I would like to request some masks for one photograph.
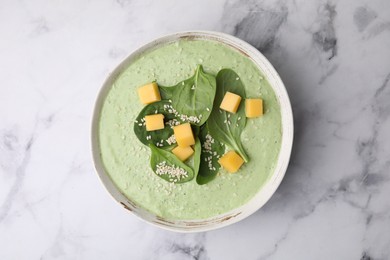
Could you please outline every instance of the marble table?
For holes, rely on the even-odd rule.
[[[390,259],[390,2],[385,0],[305,1],[244,1],[232,0],[206,1],[143,1],[127,0],[105,1],[22,1],[2,0],[0,4],[0,250],[0,259],[249,259]],[[116,204],[102,186],[93,168],[89,139],[91,115],[97,92],[110,71],[134,49],[156,37],[173,32],[192,29],[221,31],[232,34],[251,43],[268,57],[280,74],[290,95],[294,112],[296,133],[290,166],[279,189],[266,205],[244,221],[216,231],[193,234],[182,234],[161,230],[143,222]]]

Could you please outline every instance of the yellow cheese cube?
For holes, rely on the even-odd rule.
[[[160,93],[157,84],[154,82],[145,85],[139,88],[138,87],[138,92],[141,103],[145,104],[149,104],[158,101],[162,100],[161,99]]]
[[[229,151],[218,160],[219,164],[228,171],[228,172],[233,173],[237,172],[238,170],[244,162],[244,160],[234,151]]]
[[[164,129],[164,115],[162,114],[155,114],[153,115],[149,115],[145,116],[145,120],[146,128],[147,131],[153,131],[157,130]]]
[[[188,159],[194,152],[194,151],[191,147],[191,146],[184,147],[180,146],[176,146],[172,151],[172,153],[176,155],[181,161],[184,161]]]
[[[263,103],[262,99],[246,99],[245,102],[245,109],[246,117],[251,118],[259,117],[259,116],[263,115]]]
[[[195,143],[195,141],[194,136],[191,127],[192,126],[188,123],[184,123],[173,128],[175,137],[178,145],[181,146],[185,147],[196,144]]]
[[[240,104],[241,98],[240,96],[231,92],[226,92],[225,96],[224,97],[220,106],[220,108],[226,111],[230,112],[234,114],[236,113],[238,108]]]

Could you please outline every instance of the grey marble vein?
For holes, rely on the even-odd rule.
[[[23,185],[27,170],[30,163],[32,149],[38,137],[42,132],[44,130],[50,127],[53,123],[54,113],[43,119],[43,128],[41,129],[42,122],[38,120],[37,121],[28,137],[27,142],[23,145],[19,144],[18,141],[19,138],[12,132],[5,133],[3,136],[3,143],[6,148],[13,154],[19,154],[20,159],[17,165],[12,165],[12,168],[5,167],[4,162],[1,163],[2,168],[8,168],[7,170],[15,177],[14,181],[5,197],[0,206],[0,223],[3,222],[9,213],[10,210],[15,199]],[[7,153],[3,151],[3,156]]]
[[[319,29],[313,33],[313,40],[316,45],[325,52],[330,52],[328,59],[330,60],[337,55],[337,39],[334,26],[334,20],[337,14],[336,10],[336,6],[328,2],[321,6],[320,6],[318,11]]]
[[[232,14],[238,11],[242,15],[237,17],[237,22],[233,26],[232,34],[248,42],[261,51],[264,52],[270,51],[274,46],[278,31],[281,25],[286,21],[288,14],[288,9],[284,3],[280,2],[280,5],[276,5],[271,7],[263,7],[260,1],[249,1],[245,2],[237,1],[225,6],[222,20],[227,20]]]
[[[202,260],[210,259],[207,257],[207,253],[203,245],[199,245],[189,246],[177,244],[173,244],[171,248],[171,252],[175,254],[177,253],[184,256],[183,257],[182,259],[187,259]]]
[[[26,169],[29,163],[31,155],[31,149],[34,142],[34,136],[31,136],[28,141],[23,150],[23,158],[20,163],[21,164],[16,167],[16,169],[14,173],[16,177],[15,178],[14,182],[5,198],[0,207],[0,224],[6,218],[9,212],[15,197],[21,188],[26,173]]]
[[[354,12],[354,16],[353,16],[355,24],[360,32],[364,31],[370,23],[377,18],[377,13],[373,10],[370,8],[366,6],[359,6],[361,7],[357,7]]]

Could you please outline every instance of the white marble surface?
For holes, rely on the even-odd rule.
[[[390,2],[386,0],[312,1],[225,1],[151,1],[119,0],[115,1],[1,0],[0,5],[0,249],[0,259],[277,259],[390,259]],[[116,204],[101,185],[93,169],[89,142],[90,120],[95,97],[107,74],[136,47],[166,33],[193,29],[215,30],[230,33],[250,42],[267,56],[280,73],[290,94],[295,116],[296,133],[292,159],[284,181],[266,206],[244,221],[223,229],[200,234],[179,234],[161,230],[143,222]]]

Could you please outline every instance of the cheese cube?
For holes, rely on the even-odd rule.
[[[236,113],[238,108],[240,104],[241,98],[240,96],[231,92],[226,92],[225,96],[224,97],[220,106],[220,108],[226,111],[230,112],[234,114]]]
[[[218,160],[219,164],[228,171],[228,172],[233,173],[237,172],[238,170],[244,162],[244,160],[234,151],[229,151]]]
[[[178,145],[184,147],[185,147],[196,144],[195,143],[195,141],[194,136],[191,127],[192,126],[188,123],[184,123],[173,128],[175,137]]]
[[[259,116],[263,115],[263,103],[262,99],[246,99],[245,102],[245,109],[246,117],[251,118],[259,117]]]
[[[191,147],[191,146],[184,147],[180,146],[176,146],[172,151],[172,153],[176,155],[181,161],[184,161],[188,159],[194,152],[194,151]]]
[[[145,116],[146,130],[149,131],[153,131],[157,130],[164,129],[164,115],[162,114],[156,114],[152,115],[149,115]]]
[[[139,88],[138,87],[138,92],[141,103],[145,104],[149,104],[158,101],[162,100],[161,99],[160,93],[157,84],[154,82],[147,84]]]

